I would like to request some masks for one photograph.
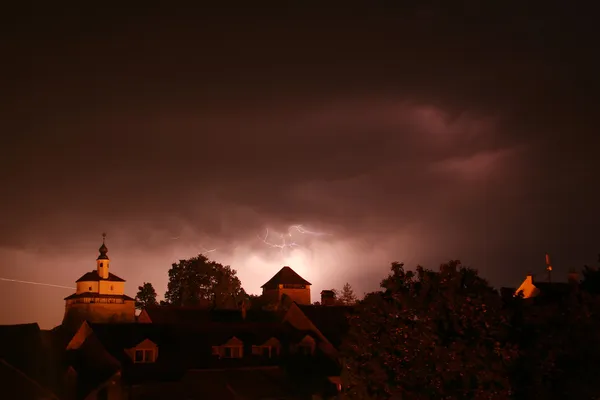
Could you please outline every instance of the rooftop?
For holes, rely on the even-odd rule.
[[[125,280],[111,273],[109,273],[108,279],[104,279],[98,275],[97,269],[92,271],[85,274],[76,281],[77,282],[92,281],[106,281],[121,282],[125,282]]]
[[[288,266],[284,266],[281,270],[274,275],[271,279],[261,286],[263,288],[276,287],[280,284],[291,284],[308,285],[312,284],[306,280],[299,275],[292,269]]]

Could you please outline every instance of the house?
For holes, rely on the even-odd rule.
[[[294,303],[289,308],[284,317],[284,322],[289,324],[299,332],[310,332],[315,339],[315,345],[318,350],[317,357],[312,360],[310,367],[298,374],[316,379],[326,377],[328,382],[325,386],[329,388],[329,395],[341,391],[341,374],[342,362],[340,356],[340,349],[342,342],[350,327],[348,318],[354,310],[353,306],[331,305],[336,303],[330,301],[332,297],[332,291],[323,290],[321,294],[321,305],[302,305]]]
[[[579,285],[579,274],[575,271],[571,270],[568,275],[568,282],[553,282],[535,281],[533,275],[529,273],[519,287],[513,292],[515,296],[522,295],[525,300],[542,296],[545,298],[554,298],[563,296],[571,292],[571,290]],[[505,287],[501,291],[501,293],[506,291]]]
[[[67,346],[69,365],[65,373],[65,380],[75,381],[73,398],[82,399],[104,398],[109,399],[164,398],[164,397],[198,399],[223,397],[228,398],[310,398],[314,391],[311,387],[301,386],[287,372],[285,362],[303,342],[295,343],[299,335],[287,325],[244,322],[222,323],[209,322],[201,325],[185,325],[145,323],[125,324],[97,324],[84,322]]]
[[[62,326],[74,330],[78,328],[83,321],[104,322],[135,322],[135,300],[124,294],[125,288],[125,280],[109,272],[110,260],[107,254],[108,250],[105,243],[105,235],[103,235],[103,242],[99,250],[99,255],[96,261],[96,269],[86,273],[76,281],[76,292],[65,298],[65,311]]]

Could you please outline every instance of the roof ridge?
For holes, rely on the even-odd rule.
[[[268,285],[287,284],[294,284],[313,285],[303,278],[295,271],[289,266],[284,266],[268,281],[260,287],[263,288]]]

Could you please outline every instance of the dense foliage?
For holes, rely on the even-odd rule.
[[[157,303],[156,297],[157,297],[156,291],[151,283],[144,282],[143,285],[138,287],[138,292],[135,299],[135,305],[136,309],[143,309],[149,306],[156,305]]]
[[[418,267],[416,273],[404,270],[403,264],[392,263],[392,272],[381,284],[383,291],[370,294],[360,304],[358,313],[351,318],[351,331],[344,349],[345,364],[344,379],[348,387],[347,396],[351,398],[378,399],[431,399],[436,398],[459,399],[504,399],[510,395],[512,388],[506,371],[516,358],[517,351],[507,340],[509,335],[508,318],[496,293],[474,270],[462,267],[457,260],[441,266],[438,273]]]
[[[174,263],[168,272],[169,278],[168,289],[165,295],[166,302],[172,305],[183,306],[195,306],[209,303],[219,308],[236,308],[244,298],[245,294],[235,270],[228,266],[224,266],[201,255]]]
[[[541,294],[531,299],[510,295],[502,296],[472,269],[461,266],[458,261],[450,261],[435,271],[417,267],[415,272],[405,270],[403,264],[393,263],[390,275],[381,282],[382,290],[368,295],[359,303],[350,321],[351,329],[343,348],[345,397],[351,399],[468,399],[543,398],[554,399],[577,398],[599,398],[600,390],[598,360],[600,356],[600,273],[594,268],[584,267],[582,283],[577,280],[544,286]]]

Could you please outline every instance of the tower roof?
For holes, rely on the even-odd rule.
[[[105,244],[106,234],[107,233],[103,233],[103,242],[99,249],[99,253],[100,253],[97,259],[97,260],[101,260],[105,259],[107,260],[109,259],[107,255],[108,250]]]
[[[79,282],[90,281],[88,282],[102,281],[125,282],[125,280],[111,273],[110,272],[108,278],[104,279],[98,275],[97,269],[92,271],[85,274],[75,282]]]
[[[311,285],[311,283],[307,281],[299,275],[288,266],[284,266],[281,270],[274,275],[274,276],[260,288],[264,288],[270,286],[276,286],[280,284],[290,284]]]

